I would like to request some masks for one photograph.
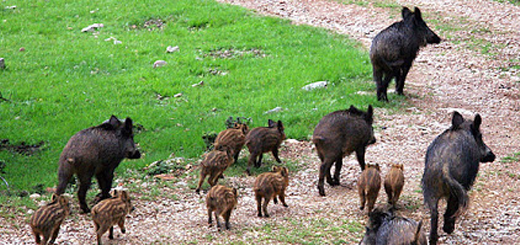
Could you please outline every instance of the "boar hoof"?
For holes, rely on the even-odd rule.
[[[196,189],[195,192],[198,194],[200,194],[200,189]]]
[[[121,229],[121,231],[123,234],[126,233],[126,229]]]
[[[261,213],[258,213],[258,217],[263,217]]]
[[[360,210],[363,210],[364,208],[364,206],[360,206]]]
[[[283,206],[287,208],[288,207],[290,207],[286,204],[283,204]]]
[[[449,221],[445,221],[445,223],[443,227],[443,229],[447,234],[451,234],[454,230],[455,226],[454,221],[448,220]]]
[[[265,214],[264,217],[269,218],[270,216],[271,215]]]
[[[112,234],[108,234],[110,235],[108,236],[110,240],[113,240],[114,238]]]

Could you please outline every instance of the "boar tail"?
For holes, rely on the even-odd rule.
[[[449,167],[446,163],[443,168],[443,180],[447,185],[450,192],[450,197],[452,198],[456,198],[458,203],[458,208],[451,218],[456,217],[460,215],[467,209],[469,202],[469,198],[465,189],[459,182],[452,177],[449,171]]]

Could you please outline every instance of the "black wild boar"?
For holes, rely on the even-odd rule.
[[[382,244],[391,245],[427,245],[427,240],[425,235],[422,230],[422,222],[417,223],[416,221],[407,218],[396,216],[390,211],[385,209],[377,208],[369,214],[369,224],[366,228],[366,233],[359,245],[378,245]]]
[[[247,172],[250,176],[250,169],[253,164],[257,167],[261,167],[262,155],[263,153],[272,152],[275,159],[278,163],[282,163],[278,156],[278,150],[282,142],[286,137],[284,131],[284,127],[281,121],[275,122],[270,119],[268,121],[268,127],[260,127],[252,129],[246,136],[246,141],[245,143],[249,150],[250,154],[248,165]]]
[[[120,228],[122,233],[127,232],[124,225],[127,214],[133,210],[133,207],[131,203],[131,199],[126,191],[123,190],[121,191],[114,190],[113,197],[101,201],[93,207],[91,213],[94,224],[97,237],[98,245],[102,245],[101,239],[102,235],[109,229],[109,239],[113,239],[113,226],[117,224]]]
[[[363,210],[365,206],[366,202],[368,207],[367,211],[369,212],[372,211],[378,196],[381,186],[380,168],[378,164],[368,164],[367,167],[358,178],[358,191],[360,198],[361,204],[360,209]]]
[[[212,187],[216,185],[218,181],[218,179],[223,173],[234,161],[233,156],[233,150],[227,146],[215,145],[215,149],[210,152],[206,155],[201,163],[200,177],[196,193],[199,193],[202,185],[207,175],[209,175],[208,182],[210,185]]]
[[[391,168],[386,176],[384,183],[385,192],[387,193],[388,199],[388,203],[391,204],[394,209],[402,191],[404,184],[403,164],[392,164]]]
[[[425,162],[425,168],[422,180],[422,186],[425,203],[428,205],[431,215],[431,221],[430,244],[436,244],[438,239],[437,227],[438,223],[438,203],[441,198],[446,198],[447,202],[447,209],[444,215],[444,224],[443,229],[446,233],[451,234],[455,227],[456,218],[467,209],[469,198],[467,192],[472,186],[478,173],[479,166],[479,162],[494,162],[495,156],[489,147],[483,142],[480,130],[480,126],[482,122],[481,116],[477,114],[473,121],[464,119],[458,112],[453,112],[452,126],[437,137],[429,146],[426,153]]]
[[[289,178],[288,173],[288,169],[285,167],[281,167],[273,166],[273,171],[260,174],[255,181],[253,190],[254,190],[257,203],[258,217],[262,217],[262,208],[265,217],[269,217],[267,210],[267,206],[271,199],[275,199],[274,200],[275,205],[278,202],[277,199],[278,196],[284,207],[288,207],[285,201],[285,191],[288,185]],[[264,199],[263,207],[262,204],[262,199]]]
[[[59,232],[60,226],[64,220],[70,213],[69,200],[65,197],[57,194],[53,194],[52,197],[51,202],[46,205],[39,208],[32,216],[30,221],[30,225],[34,234],[36,243],[40,245],[47,245],[49,240],[49,244],[54,244]]]
[[[58,194],[64,193],[66,187],[71,177],[76,174],[80,184],[78,192],[78,197],[82,211],[89,214],[90,210],[85,199],[88,190],[91,184],[91,178],[95,175],[99,185],[101,192],[98,196],[101,200],[110,197],[109,193],[112,183],[114,170],[124,158],[134,159],[138,159],[141,155],[134,142],[132,129],[133,125],[132,120],[128,117],[123,123],[113,115],[108,121],[97,126],[82,130],[71,137],[61,154],[59,161],[59,167],[58,171],[59,183],[56,192]]]
[[[230,228],[229,221],[232,210],[236,207],[237,203],[238,195],[238,191],[234,188],[230,188],[220,185],[216,185],[211,188],[207,194],[206,201],[207,208],[208,212],[208,222],[209,226],[212,226],[212,213],[215,212],[214,215],[217,223],[218,231],[222,227],[218,217],[219,215],[223,217],[225,221],[225,228],[229,230]]]
[[[333,112],[323,117],[314,130],[312,141],[315,145],[320,159],[322,163],[319,170],[319,178],[318,187],[320,196],[325,196],[324,185],[325,175],[328,183],[332,186],[340,185],[340,173],[343,158],[355,151],[361,170],[365,170],[365,152],[367,146],[376,142],[373,132],[372,124],[373,122],[373,109],[370,104],[366,113],[357,109],[356,107],[352,106],[347,110],[342,110]],[[332,178],[330,173],[331,167],[336,162],[335,169],[334,178]]]
[[[382,31],[373,39],[370,51],[370,57],[373,68],[373,79],[376,83],[377,87],[377,96],[378,100],[388,101],[387,94],[387,89],[392,78],[395,78],[397,94],[403,95],[404,82],[413,62],[417,55],[420,48],[429,44],[440,43],[441,39],[428,27],[422,18],[420,9],[416,7],[412,13],[407,7],[403,7],[402,12],[403,21],[396,22]]]
[[[235,127],[227,129],[219,133],[215,140],[215,144],[223,146],[227,146],[234,151],[234,159],[235,163],[238,160],[239,154],[241,150],[245,143],[245,138],[249,131],[247,124],[235,123]]]

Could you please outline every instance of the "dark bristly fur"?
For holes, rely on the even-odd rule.
[[[255,165],[257,167],[261,167],[262,155],[263,153],[272,152],[275,159],[278,163],[282,163],[278,156],[278,150],[282,142],[286,137],[284,131],[284,127],[281,121],[275,122],[270,119],[268,121],[268,127],[260,127],[252,129],[247,135],[245,143],[249,150],[250,154],[248,165],[247,172],[250,176],[250,171],[251,165]]]
[[[373,107],[370,105],[367,112],[360,111],[352,105],[349,109],[332,112],[322,118],[314,130],[312,141],[315,144],[318,155],[322,163],[319,170],[319,175],[318,188],[320,196],[325,196],[324,184],[325,176],[332,187],[340,184],[340,173],[342,166],[342,161],[344,157],[349,155],[353,152],[356,152],[356,156],[362,171],[365,169],[365,152],[367,146],[376,142],[374,137],[372,125],[373,121]],[[330,169],[335,162],[335,169],[334,178],[331,177]]]
[[[358,180],[358,191],[360,198],[361,204],[360,209],[363,210],[365,206],[366,202],[368,207],[367,211],[369,213],[373,208],[377,199],[381,185],[380,168],[378,164],[369,164],[359,177]]]
[[[124,225],[127,214],[131,212],[133,209],[130,198],[127,192],[123,190],[124,191],[114,191],[114,196],[111,198],[102,200],[97,204],[93,207],[91,213],[95,228],[97,239],[98,245],[102,245],[101,239],[102,235],[109,229],[109,239],[113,239],[113,226],[117,224],[120,228],[122,233],[127,232]]]
[[[260,174],[255,181],[253,190],[254,190],[257,203],[258,217],[262,217],[262,208],[265,217],[269,217],[267,210],[267,206],[271,199],[274,199],[274,203],[277,204],[277,198],[278,196],[284,207],[288,207],[285,201],[285,191],[288,185],[289,178],[288,173],[288,169],[285,167],[281,167],[273,166],[272,172],[268,172]],[[264,202],[262,207],[262,198]]]
[[[405,6],[402,10],[403,20],[395,23],[382,31],[373,39],[370,51],[370,57],[373,68],[373,78],[377,86],[377,96],[378,100],[388,101],[387,94],[387,89],[391,80],[395,77],[397,94],[403,95],[404,82],[413,62],[417,55],[420,48],[429,44],[438,43],[442,40],[425,24],[420,11],[416,6],[413,13]]]
[[[390,211],[383,208],[377,208],[369,214],[369,223],[366,229],[366,233],[359,245],[380,245],[384,244],[389,245],[427,245],[427,241],[426,236],[422,230],[422,222],[417,223],[416,221],[407,218],[396,216]]]
[[[78,192],[78,197],[82,211],[89,214],[90,210],[85,200],[87,191],[90,187],[92,177],[95,176],[98,182],[101,192],[98,196],[99,200],[110,197],[109,193],[112,185],[114,171],[124,158],[134,159],[138,159],[141,155],[134,142],[132,129],[133,125],[132,120],[128,117],[123,123],[113,115],[108,121],[98,126],[82,130],[71,137],[60,156],[58,173],[59,183],[56,192],[58,194],[64,193],[67,185],[71,177],[76,174],[79,180],[80,184]]]
[[[215,145],[226,146],[233,150],[234,154],[234,161],[237,162],[240,152],[244,145],[246,136],[249,132],[249,128],[247,124],[235,123],[235,127],[227,129],[219,133],[215,140]]]
[[[236,207],[237,203],[238,195],[238,191],[234,188],[230,188],[220,185],[216,185],[211,188],[208,192],[206,198],[206,202],[208,214],[208,222],[209,226],[212,226],[212,215],[213,211],[217,223],[218,231],[222,227],[218,216],[222,216],[225,221],[225,229],[230,229],[229,221],[232,210]]]
[[[402,164],[392,164],[391,168],[386,176],[384,183],[385,192],[387,193],[388,199],[388,203],[392,205],[395,208],[398,200],[402,191],[404,184],[404,178],[403,169],[404,169]]]
[[[458,216],[466,210],[469,202],[469,198],[467,192],[472,186],[478,173],[479,166],[479,162],[494,162],[495,156],[489,147],[483,142],[480,127],[482,120],[478,113],[473,121],[464,119],[458,112],[453,112],[452,126],[437,137],[430,145],[427,150],[425,160],[425,168],[422,180],[422,186],[425,203],[428,205],[431,215],[431,221],[430,244],[435,245],[438,239],[437,227],[438,223],[438,203],[441,198],[446,198],[447,202],[447,209],[444,215],[444,224],[443,229],[446,233],[451,234],[455,227],[455,222]]]
[[[46,245],[49,241],[49,244],[54,244],[55,241],[59,232],[60,226],[64,220],[70,213],[69,200],[65,197],[57,194],[53,194],[52,197],[51,202],[46,205],[39,208],[32,216],[30,221],[30,225],[34,234],[36,243],[40,245]]]
[[[202,185],[207,175],[209,175],[208,182],[210,185],[212,187],[216,185],[218,181],[218,179],[229,166],[234,162],[233,153],[232,149],[227,146],[215,145],[215,149],[208,153],[204,158],[201,164],[200,177],[196,191],[198,194]]]

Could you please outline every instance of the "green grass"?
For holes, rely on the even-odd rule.
[[[79,130],[100,124],[113,114],[121,118],[130,117],[145,130],[134,137],[144,154],[142,159],[122,162],[116,173],[121,174],[126,169],[139,169],[154,161],[167,158],[171,154],[191,158],[199,157],[206,150],[201,136],[206,132],[223,130],[225,120],[230,116],[252,118],[251,127],[265,126],[269,118],[283,120],[288,138],[307,139],[320,118],[331,111],[346,108],[353,104],[365,110],[369,103],[379,107],[393,108],[405,100],[390,94],[391,103],[385,104],[377,102],[375,97],[355,94],[360,90],[374,91],[375,87],[371,80],[371,69],[367,52],[346,37],[313,27],[291,25],[289,21],[258,16],[242,8],[206,0],[150,1],[10,1],[9,5],[18,5],[14,10],[0,9],[0,38],[1,56],[6,59],[7,70],[0,70],[0,92],[7,101],[0,100],[0,139],[9,139],[13,144],[45,142],[40,152],[27,156],[0,149],[0,159],[6,163],[4,176],[14,190],[29,190],[40,183],[49,188],[57,184],[57,164],[60,153],[70,137]],[[331,82],[328,88],[304,92],[301,87],[310,83],[325,80]],[[94,23],[103,23],[104,27],[94,33],[81,33],[81,29]],[[153,62],[160,59],[167,61],[168,66],[152,69]],[[269,114],[264,112],[278,106],[286,108],[283,112]],[[179,46],[179,52],[165,53],[166,46]],[[221,58],[217,54],[226,50],[233,54],[228,58]],[[111,37],[121,40],[122,45],[103,40]],[[205,85],[197,87],[190,86],[203,80]],[[182,93],[181,97],[173,98],[176,93]],[[0,183],[0,192],[6,187]]]

